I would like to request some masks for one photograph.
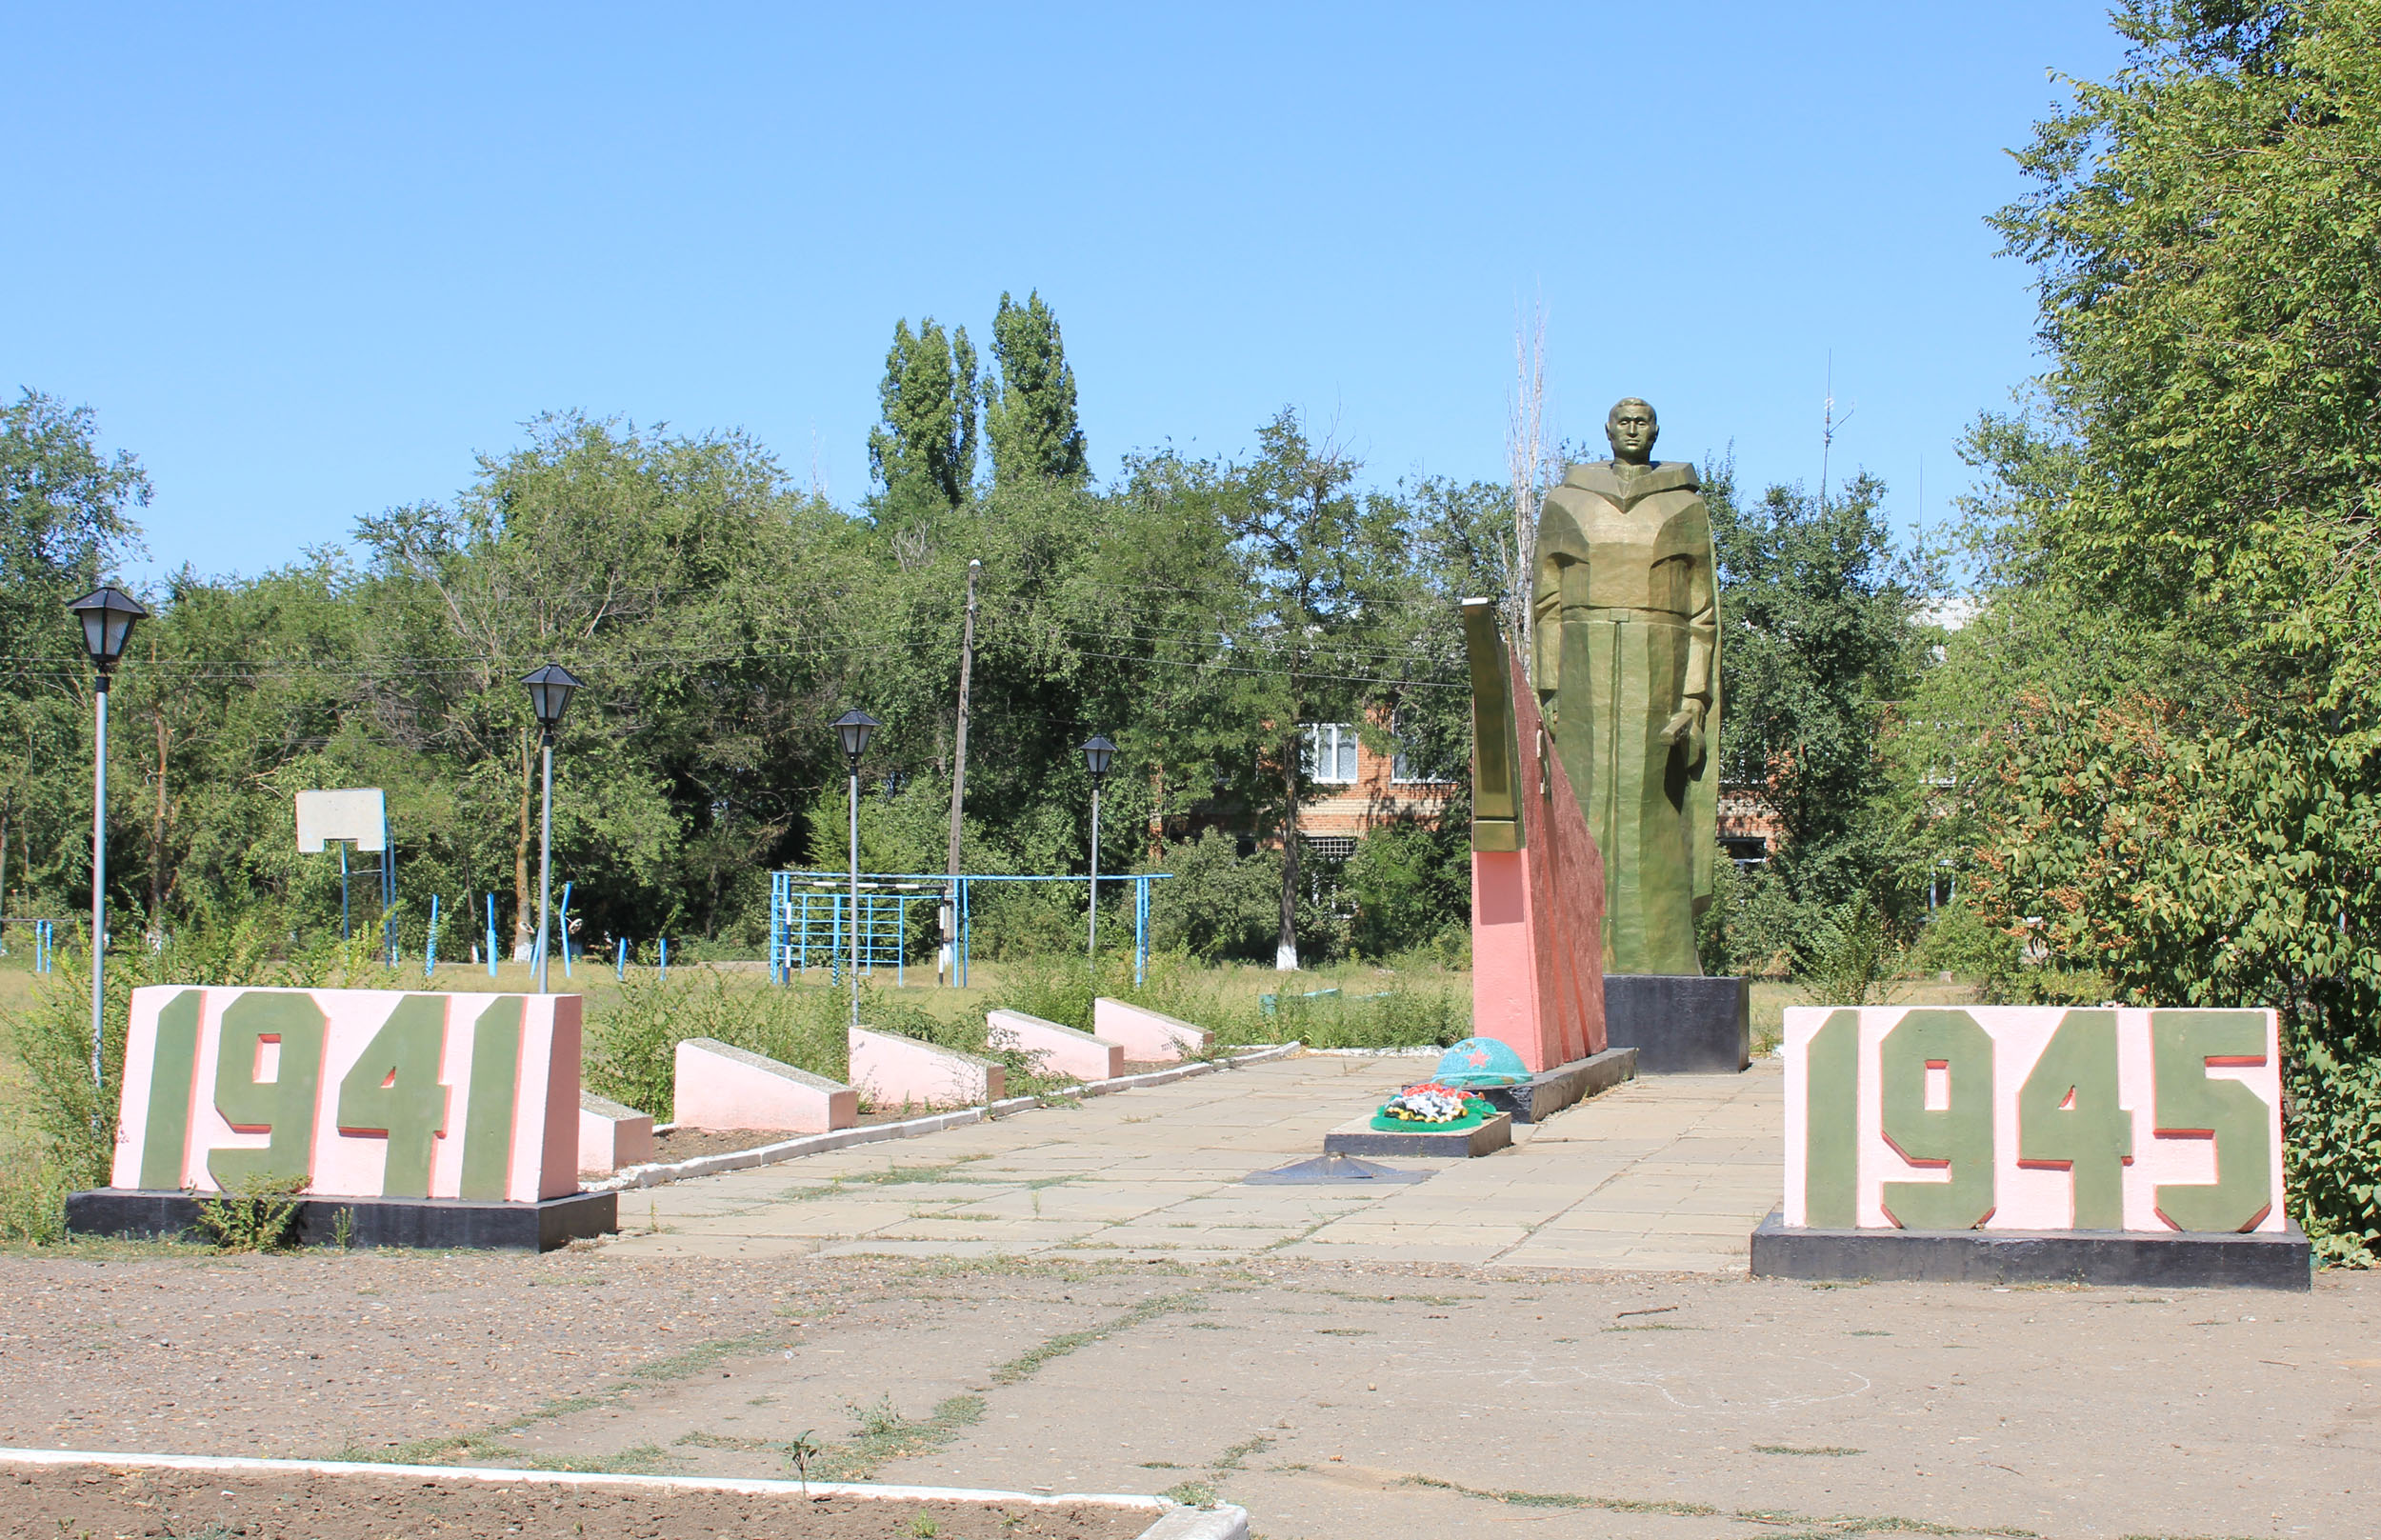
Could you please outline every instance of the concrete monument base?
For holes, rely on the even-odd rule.
[[[1515,1124],[1531,1124],[1623,1082],[1635,1078],[1639,1050],[1633,1048],[1617,1048],[1541,1072],[1526,1083],[1513,1086],[1478,1088],[1476,1093],[1493,1107],[1511,1114]]]
[[[1388,1131],[1372,1129],[1371,1114],[1345,1123],[1326,1134],[1325,1153],[1368,1156],[1423,1156],[1446,1158],[1468,1158],[1490,1154],[1511,1145],[1512,1115],[1502,1111],[1465,1130],[1432,1131],[1418,1124],[1413,1130]]]
[[[2229,1287],[2307,1291],[2311,1288],[2309,1240],[2296,1226],[2270,1233],[1973,1230],[1944,1231],[1788,1228],[1774,1210],[1751,1236],[1751,1275],[1820,1280],[2081,1284],[2126,1287]]]
[[[450,1248],[535,1250],[557,1250],[570,1241],[617,1231],[616,1192],[576,1192],[533,1203],[364,1197],[301,1197],[288,1238],[295,1245],[338,1245],[339,1214],[345,1210],[352,1214],[347,1244],[352,1247]],[[184,1191],[103,1189],[70,1193],[67,1202],[67,1230],[77,1234],[170,1238],[198,1230],[198,1198]]]
[[[1653,974],[1607,974],[1604,981],[1606,1035],[1611,1048],[1633,1047],[1640,1050],[1636,1068],[1640,1074],[1736,1073],[1748,1069],[1751,1060],[1750,981],[1744,978]]]

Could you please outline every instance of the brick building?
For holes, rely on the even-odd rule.
[[[1400,751],[1383,755],[1363,743],[1353,723],[1305,724],[1307,770],[1316,795],[1300,810],[1297,825],[1303,842],[1320,854],[1344,859],[1365,834],[1395,821],[1435,824],[1459,788],[1455,779],[1422,772]]]

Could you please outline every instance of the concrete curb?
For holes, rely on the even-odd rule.
[[[1421,1046],[1408,1047],[1306,1049],[1309,1054],[1324,1056],[1439,1058],[1448,1050],[1442,1047]]]
[[[610,1486],[754,1495],[804,1494],[876,1500],[990,1502],[1034,1506],[1084,1503],[1154,1510],[1159,1516],[1138,1540],[1248,1540],[1248,1512],[1233,1505],[1190,1510],[1163,1497],[1143,1494],[1025,1493],[996,1490],[781,1480],[661,1476],[330,1461],[0,1448],[0,1464],[55,1467],[96,1466],[111,1470],[149,1469],[270,1474],[373,1475],[450,1481],[569,1487]]]
[[[778,1163],[851,1146],[917,1136],[1040,1108],[1052,1098],[1080,1098],[1159,1085],[1231,1068],[1290,1056],[1304,1050],[1294,1042],[1239,1052],[1220,1061],[1205,1061],[1064,1089],[1049,1097],[1009,1097],[988,1105],[890,1123],[804,1136],[749,1150],[690,1158],[680,1162],[634,1167],[585,1187],[588,1192],[632,1190],[700,1176]]]

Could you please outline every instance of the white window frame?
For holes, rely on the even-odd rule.
[[[1346,723],[1310,723],[1303,725],[1305,776],[1311,784],[1326,786],[1354,786],[1359,779],[1358,740],[1355,726]],[[1328,748],[1331,772],[1326,773],[1325,754]],[[1344,766],[1347,772],[1343,775],[1335,772]]]

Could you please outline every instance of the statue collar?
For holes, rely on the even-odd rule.
[[[1566,476],[1566,484],[1596,492],[1626,508],[1655,492],[1699,490],[1699,482],[1691,462],[1655,462],[1624,481],[1610,460],[1572,466]]]

